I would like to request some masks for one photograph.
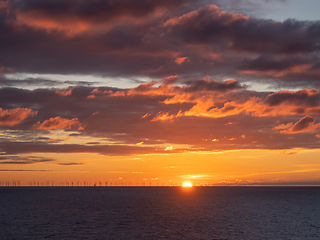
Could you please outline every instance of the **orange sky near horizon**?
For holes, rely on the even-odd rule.
[[[79,166],[57,165],[50,163],[42,163],[26,166],[22,169],[18,166],[10,167],[10,171],[2,170],[0,182],[10,181],[11,183],[20,181],[21,185],[25,186],[37,184],[48,185],[56,185],[70,183],[83,185],[85,181],[92,186],[100,182],[104,187],[107,181],[109,186],[133,185],[160,186],[181,185],[185,182],[191,182],[194,186],[209,185],[288,185],[306,185],[320,182],[320,163],[318,163],[319,150],[292,150],[288,151],[278,150],[234,150],[221,152],[201,152],[135,155],[131,156],[120,156],[108,157],[96,154],[49,154],[52,158],[60,158],[60,163],[79,162],[84,164]],[[39,157],[48,156],[48,154],[38,154]]]

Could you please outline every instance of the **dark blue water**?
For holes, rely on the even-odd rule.
[[[2,187],[0,191],[0,239],[159,239],[163,238],[174,239],[320,239],[320,188],[314,187],[195,187],[188,189],[173,187],[111,187],[63,188],[55,187],[49,188],[16,187],[12,188]]]

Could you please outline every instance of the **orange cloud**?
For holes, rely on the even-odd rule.
[[[311,115],[320,113],[320,106],[317,102],[319,91],[315,89],[304,89],[297,91],[281,91],[270,94],[265,97],[251,96],[237,91],[243,87],[235,80],[231,79],[222,82],[218,82],[214,80],[206,79],[187,83],[184,85],[175,85],[170,82],[163,83],[158,86],[156,85],[162,82],[156,81],[141,84],[137,87],[127,90],[111,91],[103,91],[96,89],[92,91],[90,97],[100,96],[111,97],[115,96],[132,97],[139,95],[150,96],[167,96],[161,103],[168,105],[180,104],[187,103],[192,104],[192,107],[173,115],[168,112],[161,111],[151,121],[162,121],[167,120],[171,121],[178,117],[189,116],[193,116],[215,118],[220,118],[242,114],[247,114],[258,117],[281,116]]]
[[[307,115],[299,120],[298,122],[294,123],[291,122],[287,124],[282,124],[272,129],[277,130],[282,130],[281,133],[287,133],[292,134],[306,132],[313,132],[318,128],[320,127],[320,123],[316,124],[315,125],[315,120],[310,116]]]
[[[165,78],[164,81],[166,83],[172,83],[176,81],[178,78],[179,80],[179,76],[177,75],[173,76],[170,76]]]
[[[67,1],[65,4],[61,4],[58,8],[56,3],[53,8],[50,3],[45,6],[40,6],[33,8],[29,6],[15,10],[16,20],[17,24],[22,25],[26,25],[38,29],[44,29],[49,32],[60,31],[70,37],[86,32],[96,33],[107,32],[117,26],[124,24],[141,24],[148,22],[152,19],[162,16],[171,5],[178,5],[180,4],[165,3],[159,2],[148,4],[149,6],[145,8],[133,3],[131,4],[127,2],[126,4],[115,2],[110,2],[106,1],[92,5],[82,1],[70,2]],[[93,6],[97,6],[93,9],[89,6]]]
[[[202,7],[194,11],[185,14],[179,17],[169,19],[163,26],[168,27],[178,25],[186,25],[191,21],[204,13],[204,12],[210,14],[211,19],[223,19],[225,25],[231,24],[233,22],[240,19],[245,19],[245,20],[249,19],[249,15],[246,16],[242,14],[233,14],[229,12],[225,11],[221,11],[220,8],[215,5],[207,5],[209,6]]]
[[[194,94],[186,94],[184,95],[176,96],[170,99],[164,101],[165,104],[174,104],[176,103],[191,102],[196,104],[188,110],[184,112],[179,112],[178,116],[167,116],[167,118],[173,119],[174,117],[185,116],[196,116],[201,117],[220,118],[228,116],[237,115],[242,113],[246,113],[255,116],[270,116],[271,113],[264,113],[264,111],[267,107],[262,105],[261,99],[253,97],[243,103],[238,103],[235,101],[224,102],[223,107],[215,107],[216,103],[215,99],[220,103],[219,95],[218,97],[213,94],[205,94],[199,98],[195,98]]]
[[[281,91],[270,94],[265,97],[261,93],[256,96],[248,95],[244,92],[239,91],[242,87],[235,79],[230,79],[223,82],[218,82],[214,80],[206,79],[196,81],[188,82],[183,85],[177,85],[173,84],[169,81],[158,85],[161,81],[155,81],[141,84],[137,87],[128,90],[108,91],[103,91],[96,89],[92,91],[90,97],[99,97],[97,96],[110,97],[118,96],[125,97],[132,97],[141,95],[146,96],[163,96],[167,98],[160,102],[167,105],[182,104],[187,103],[192,105],[192,108],[181,110],[176,114],[163,111],[158,112],[157,116],[152,119],[152,121],[163,121],[167,120],[171,121],[178,117],[188,116],[215,118],[220,118],[242,114],[246,114],[257,117],[283,116],[310,115],[319,114],[320,110],[320,106],[317,102],[319,92],[315,89],[304,89],[297,91]],[[169,77],[175,79],[176,76]]]
[[[62,90],[58,90],[58,89],[54,92],[57,94],[63,96],[69,96],[71,95],[74,88],[75,87],[69,87]]]
[[[9,68],[7,68],[3,66],[2,67],[0,63],[0,73],[6,73],[14,71],[13,70]]]
[[[304,89],[299,91],[282,91],[270,94],[264,99],[257,97],[251,97],[245,101],[240,101],[233,97],[231,93],[225,94],[221,94],[214,92],[207,92],[203,91],[197,92],[188,92],[190,93],[183,92],[179,93],[174,96],[163,101],[166,104],[189,103],[194,103],[193,107],[184,112],[180,112],[177,116],[173,116],[166,115],[166,119],[173,119],[180,116],[195,116],[217,118],[241,114],[248,114],[259,117],[276,116],[290,116],[306,114],[316,114],[320,112],[320,106],[317,104],[311,104],[313,98],[311,97],[320,93],[315,89]]]
[[[144,118],[145,118],[151,115],[152,114],[147,113],[143,116],[141,117]]]
[[[93,89],[90,93],[92,95],[87,96],[88,99],[98,97],[105,96],[109,96],[115,93],[111,90],[107,90],[103,91],[97,88]]]
[[[36,115],[37,113],[36,111],[32,111],[32,109],[28,108],[19,108],[3,110],[4,109],[0,108],[0,125],[3,125],[12,126],[20,123],[27,118],[27,117]]]
[[[117,91],[108,95],[111,97],[125,97],[126,95],[125,96],[125,91]]]
[[[59,31],[64,32],[67,36],[72,37],[78,34],[89,31],[93,32],[110,31],[114,27],[121,24],[125,23],[132,22],[138,23],[143,21],[130,16],[121,15],[119,16],[114,16],[112,20],[108,19],[104,21],[92,20],[79,16],[75,14],[65,12],[61,12],[58,14],[49,14],[45,11],[37,10],[22,11],[18,10],[16,12],[16,19],[17,23],[21,25],[26,25],[38,29],[46,29],[49,33],[53,31]]]
[[[151,96],[171,96],[172,98],[167,99],[163,102],[167,104],[172,104],[176,103],[177,98],[182,97],[181,102],[190,102],[185,98],[193,98],[201,96],[199,95],[210,97],[208,92],[217,92],[230,91],[243,88],[236,80],[232,79],[227,80],[220,82],[213,80],[208,79],[204,79],[197,81],[191,82],[186,86],[179,86],[172,84],[180,77],[177,75],[174,76],[170,76],[164,79],[162,85],[160,81],[154,81],[146,83],[141,84],[134,88],[127,90],[121,90],[113,92],[112,90],[106,91],[99,90],[98,88],[91,91],[91,95],[86,98],[92,98],[104,96],[105,97],[112,97],[116,96],[129,97],[133,97],[138,95]],[[156,85],[161,84],[158,86]]]
[[[266,75],[276,77],[282,77],[292,73],[298,74],[296,73],[302,73],[308,71],[312,68],[313,65],[311,64],[301,64],[299,65],[295,65],[286,69],[280,70],[240,70],[239,72],[240,74],[244,74],[260,76],[264,76]]]
[[[285,150],[281,152],[281,154],[286,155],[294,155],[299,153],[299,150],[287,151],[289,150]]]
[[[35,125],[34,123],[34,128],[39,129],[49,129],[47,130],[59,129],[72,130],[70,129],[80,130],[84,130],[84,124],[80,123],[78,119],[79,118],[68,119],[58,116],[57,117],[46,120],[42,123],[41,124],[39,120]]]
[[[291,128],[293,125],[293,123],[291,122],[287,124],[281,124],[273,128],[273,130],[282,130]]]
[[[179,114],[176,116],[172,115],[168,115],[170,114],[168,113],[159,112],[156,117],[155,117],[150,121],[173,121],[174,118],[178,116],[179,116]]]
[[[182,58],[177,58],[175,61],[176,64],[180,65],[184,62],[190,58],[187,57],[180,57]]]
[[[56,30],[65,32],[70,36],[80,33],[89,29],[90,25],[89,23],[71,16],[67,17],[60,18],[60,19],[55,17],[46,15],[45,12],[34,10],[35,11],[22,12],[18,11],[16,17],[18,23],[24,25],[30,26],[39,29],[45,29],[49,31]]]

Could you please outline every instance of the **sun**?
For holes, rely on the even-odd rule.
[[[192,187],[192,184],[189,182],[185,182],[185,184],[184,182],[182,186],[185,187]]]

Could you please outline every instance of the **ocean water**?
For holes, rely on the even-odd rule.
[[[33,187],[0,187],[0,239],[156,239],[289,239],[320,239],[320,188],[316,187],[194,187],[189,189],[176,187]]]

